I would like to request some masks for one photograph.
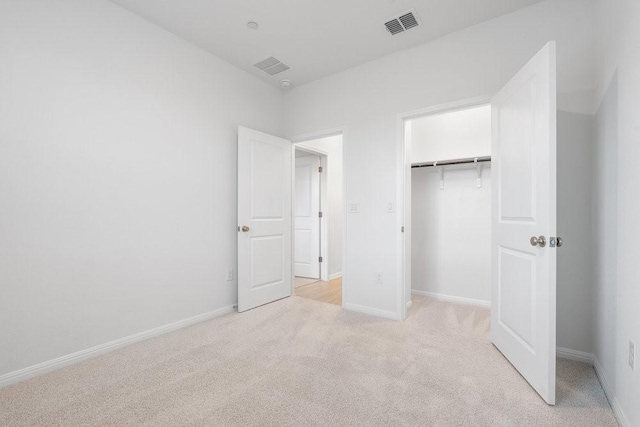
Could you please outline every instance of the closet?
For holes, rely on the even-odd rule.
[[[411,139],[411,208],[412,228],[411,242],[412,265],[411,272],[412,293],[443,300],[489,307],[491,296],[491,111],[489,104],[471,108],[422,116],[407,122],[407,129]]]

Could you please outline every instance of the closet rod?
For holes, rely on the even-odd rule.
[[[492,161],[491,160],[491,156],[483,156],[479,157],[467,158],[447,160],[441,161],[412,164],[411,168],[416,168],[429,167],[462,164],[488,162]]]

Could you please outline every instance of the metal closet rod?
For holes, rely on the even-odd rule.
[[[428,167],[441,166],[463,164],[489,162],[491,161],[491,156],[483,156],[479,157],[475,157],[458,159],[446,160],[442,161],[428,162],[416,164],[412,164],[411,168],[417,168]]]

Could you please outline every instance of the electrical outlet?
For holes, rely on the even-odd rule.
[[[394,203],[392,202],[387,202],[385,206],[385,211],[388,213],[394,213]]]
[[[633,371],[635,368],[635,344],[631,341],[629,341],[629,365]]]
[[[376,272],[375,275],[375,279],[376,283],[381,284],[383,283],[383,273],[381,272]]]
[[[233,281],[234,279],[234,270],[233,268],[229,268],[227,272],[227,281]]]

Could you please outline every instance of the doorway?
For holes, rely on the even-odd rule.
[[[328,136],[305,140],[294,144],[294,172],[293,211],[294,295],[342,306],[343,284],[343,257],[342,253],[343,241],[343,138],[341,133]]]
[[[460,109],[434,113],[408,120],[405,124],[407,138],[411,138],[411,258],[411,293],[439,300],[468,304],[489,308],[491,297],[491,107],[487,104]]]

